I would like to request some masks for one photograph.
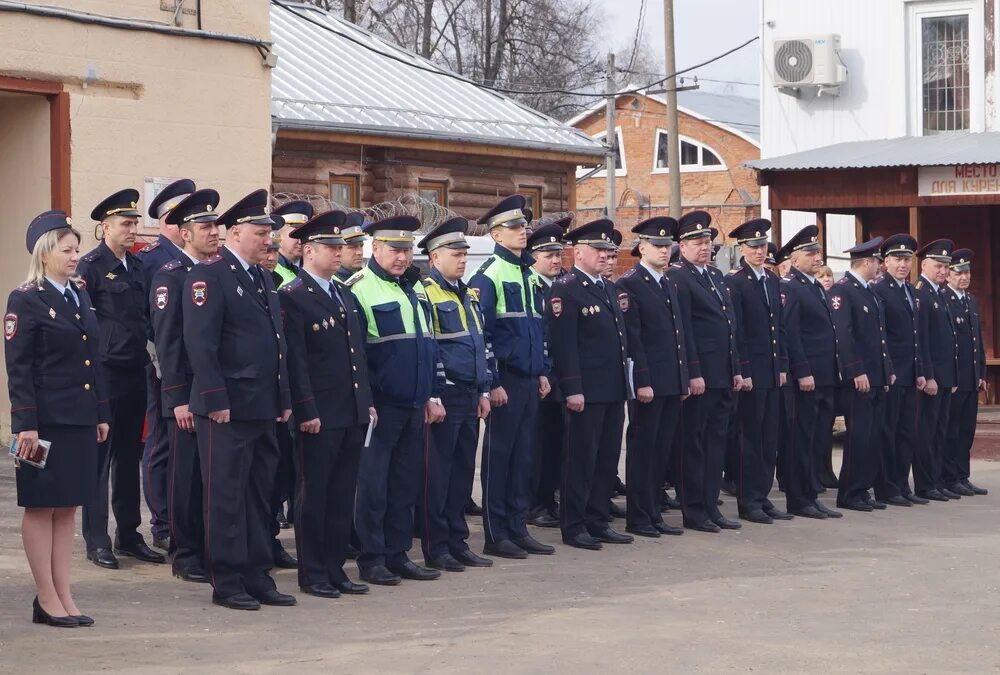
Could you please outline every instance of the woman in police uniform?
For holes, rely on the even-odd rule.
[[[26,241],[31,257],[27,282],[10,293],[4,318],[5,355],[11,408],[11,423],[18,459],[38,461],[43,454],[39,439],[52,443],[43,470],[22,461],[17,461],[16,478],[18,505],[25,508],[22,526],[23,545],[38,592],[33,604],[33,622],[60,627],[89,626],[94,620],[81,614],[70,593],[70,574],[76,506],[91,502],[97,489],[97,443],[106,439],[108,408],[98,378],[98,325],[86,288],[76,284],[80,237],[63,211],[48,211],[36,217],[28,227]]]

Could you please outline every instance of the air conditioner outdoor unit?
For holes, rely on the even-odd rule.
[[[814,87],[819,89],[821,93],[836,93],[837,88],[847,80],[847,70],[840,58],[840,35],[829,34],[782,39],[774,41],[773,64],[775,86],[781,89],[797,89],[805,87]]]

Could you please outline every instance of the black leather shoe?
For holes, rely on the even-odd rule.
[[[294,606],[297,602],[296,598],[291,595],[282,593],[274,589],[269,589],[260,593],[250,593],[251,596],[263,605],[276,606]]]
[[[99,548],[92,551],[87,551],[87,559],[91,561],[98,566],[107,569],[119,569],[119,562],[111,550],[107,548]]]
[[[276,519],[279,529],[288,529],[292,527],[288,520],[283,510],[279,510],[276,515]]]
[[[621,477],[616,476],[616,484],[613,492],[613,496],[625,496],[627,489],[625,483],[619,478]]]
[[[205,583],[209,582],[208,576],[204,569],[196,565],[190,565],[184,568],[174,567],[172,569],[173,576],[189,582],[198,583]]]
[[[401,577],[393,573],[383,565],[360,569],[360,577],[365,581],[372,584],[379,585],[395,586],[401,584]]]
[[[76,627],[81,625],[74,616],[53,616],[47,613],[40,605],[36,596],[33,602],[32,609],[32,623],[37,624],[45,624],[54,627]]]
[[[123,546],[119,543],[114,547],[114,552],[117,556],[132,557],[143,562],[161,564],[166,562],[165,556],[149,548],[142,539],[128,546]]]
[[[829,517],[813,505],[808,505],[798,509],[791,510],[791,513],[798,517],[814,519],[826,519]]]
[[[762,524],[773,524],[774,521],[772,517],[765,513],[763,510],[758,509],[740,514],[740,518],[747,521]]]
[[[673,498],[668,495],[665,495],[663,503],[667,509],[672,509],[677,510],[681,509],[681,504],[677,499]]]
[[[343,594],[357,595],[366,594],[370,591],[369,586],[348,580],[333,582],[332,585]]]
[[[465,507],[464,511],[466,515],[475,516],[479,516],[483,515],[483,511],[481,507],[475,503],[473,499],[470,498]]]
[[[945,502],[949,501],[949,498],[936,489],[932,489],[921,494],[919,496],[931,501]]]
[[[732,497],[737,497],[735,481],[724,480],[721,484],[720,488],[722,493],[724,493]]]
[[[829,472],[825,472],[819,476],[819,483],[823,488],[832,489],[839,487],[839,481],[836,475]]]
[[[555,550],[553,546],[541,543],[535,539],[529,534],[524,537],[511,540],[514,544],[530,554],[537,555],[549,555],[554,554]]]
[[[957,482],[952,485],[948,487],[948,490],[961,496],[975,496],[975,492],[968,488],[961,482]]]
[[[465,550],[457,552],[453,552],[452,555],[457,561],[468,567],[474,567],[485,568],[493,566],[493,560],[479,556],[468,549]]]
[[[283,569],[298,569],[298,561],[282,547],[278,547],[274,552],[274,566]]]
[[[542,510],[537,513],[528,519],[528,523],[537,527],[550,528],[557,528],[560,524],[559,518],[547,510]]]
[[[563,537],[563,543],[569,546],[581,549],[590,550],[600,550],[604,547],[601,542],[587,533],[580,533],[570,537]]]
[[[603,543],[616,544],[630,544],[634,542],[634,537],[614,531],[610,527],[599,531],[589,533],[592,537]]]
[[[663,535],[679,536],[684,534],[684,529],[680,527],[677,527],[661,521],[653,523],[653,527]]]
[[[626,527],[626,532],[637,536],[653,538],[658,538],[662,535],[656,528],[651,525],[640,525],[636,526],[630,526]]]
[[[165,551],[169,551],[170,549],[171,540],[169,536],[166,536],[161,538],[153,537],[153,546],[160,549]]]
[[[720,517],[713,522],[722,529],[731,530],[741,529],[742,525],[737,521],[731,520],[724,517]]]
[[[424,560],[427,567],[439,570],[451,572],[464,572],[466,568],[464,564],[455,559],[450,553],[445,553],[435,558],[431,558]]]
[[[260,610],[260,602],[247,593],[240,593],[227,597],[223,597],[213,592],[212,599],[212,603],[226,608],[237,610]]]
[[[407,559],[401,562],[387,564],[386,567],[393,573],[398,575],[404,579],[419,581],[434,580],[440,578],[441,574],[440,570],[431,569],[416,565],[414,562]]]
[[[940,488],[938,491],[944,496],[951,500],[956,500],[961,499],[961,495],[955,492],[954,492],[947,488]]]
[[[774,507],[769,508],[765,506],[763,510],[765,514],[772,518],[774,520],[790,520],[794,519],[794,516],[790,514],[780,510]]]
[[[908,494],[902,496],[910,502],[915,505],[926,505],[930,503],[930,500],[915,494]]]
[[[484,544],[484,554],[511,559],[525,559],[529,555],[526,551],[509,540],[500,540],[492,543],[488,542]]]
[[[901,496],[893,496],[886,498],[885,503],[893,506],[910,507],[914,505],[911,501]]]
[[[871,512],[875,509],[867,503],[860,501],[855,501],[853,502],[846,502],[838,503],[839,508],[862,512]]]
[[[961,482],[964,486],[976,495],[988,495],[988,489],[982,488],[977,486],[967,479],[966,479]]]
[[[339,590],[329,583],[321,583],[307,586],[300,586],[300,590],[307,594],[323,598],[339,598],[341,594]]]
[[[710,520],[698,521],[700,522],[686,521],[683,523],[685,528],[708,533],[718,533],[722,530],[718,525]]]
[[[609,511],[612,518],[618,519],[622,519],[626,518],[627,514],[626,510],[615,502],[611,500],[610,504]]]
[[[884,510],[888,507],[886,504],[880,501],[874,499],[869,497],[863,501],[870,506],[875,510]]]
[[[817,500],[814,503],[814,507],[829,518],[838,519],[843,517],[843,514],[841,512],[831,509],[821,502],[821,501]]]
[[[95,622],[93,618],[89,616],[80,614],[82,615],[70,615],[70,619],[71,618],[77,621],[78,626],[84,627],[88,627],[93,626]]]

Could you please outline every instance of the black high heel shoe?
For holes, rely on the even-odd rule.
[[[78,626],[85,627],[94,626],[94,619],[89,616],[80,614],[82,615],[70,615],[69,619],[70,618],[76,620]]]
[[[77,619],[71,616],[59,617],[53,616],[47,613],[40,605],[36,596],[33,602],[32,622],[36,624],[45,624],[55,627],[76,627],[80,624]]]

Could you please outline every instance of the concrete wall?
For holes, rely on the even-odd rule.
[[[27,223],[39,212],[46,209],[50,198],[49,125],[49,105],[46,99],[40,96],[0,93],[0,192],[3,196],[4,206],[3,226],[0,230],[0,240],[6,264],[0,266],[0,276],[3,280],[2,293],[5,301],[7,291],[24,279],[27,269],[27,254],[24,243]]]
[[[96,203],[115,190],[131,186],[142,192],[144,176],[191,177],[202,187],[214,187],[222,194],[222,209],[255,188],[268,187],[271,173],[270,116],[270,74],[255,46],[88,25],[68,20],[0,12],[0,76],[60,82],[70,95],[71,173],[72,217],[84,236],[83,250],[95,246],[89,213]],[[0,199],[5,206],[5,227],[0,230],[0,288],[7,289],[19,283],[25,271],[24,230],[30,217],[50,207],[48,175],[35,170],[35,151],[24,148],[17,132],[0,123],[0,150],[6,155],[14,147],[16,166],[30,166],[38,179],[22,176],[18,183],[0,179]],[[269,39],[268,3],[261,0],[203,0],[203,29]],[[111,16],[169,23],[173,13],[160,11],[160,0],[92,0],[60,3],[47,0],[44,4]],[[48,125],[48,106],[40,96],[32,129]],[[197,17],[184,16],[184,27],[197,28]],[[48,161],[47,135],[42,157]],[[7,404],[0,400],[3,417],[7,415]],[[14,203],[16,217],[7,221]],[[0,392],[6,393],[5,383],[0,381]]]

